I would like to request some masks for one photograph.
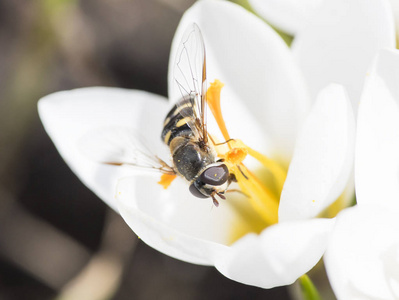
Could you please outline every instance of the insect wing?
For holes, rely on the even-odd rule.
[[[100,163],[112,165],[128,165],[141,168],[145,168],[151,170],[157,170],[163,173],[174,174],[174,170],[170,166],[157,156],[152,153],[148,144],[142,136],[133,130],[126,128],[103,128],[105,129],[91,131],[84,135],[80,140],[78,145],[82,153],[92,160]]]
[[[174,94],[180,95],[181,99],[177,102],[177,106],[181,106],[180,113],[185,117],[193,117],[195,121],[191,128],[203,141],[207,142],[206,117],[206,90],[207,86],[206,77],[206,58],[204,41],[199,27],[194,23],[187,28],[179,45],[174,63],[173,70],[174,87],[178,92]],[[188,110],[183,108],[188,102],[193,108]]]

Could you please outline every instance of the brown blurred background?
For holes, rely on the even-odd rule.
[[[79,181],[62,160],[44,130],[38,117],[36,105],[39,98],[51,92],[94,85],[119,87],[144,90],[167,96],[167,68],[170,44],[181,15],[195,1],[185,0],[0,0],[0,299],[237,299],[288,299],[286,288],[264,290],[247,286],[226,279],[213,268],[192,265],[168,257],[152,249],[139,240],[118,215],[111,210]]]

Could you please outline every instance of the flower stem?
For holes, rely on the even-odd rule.
[[[311,280],[306,274],[303,274],[299,279],[303,297],[306,300],[321,300],[320,294]]]

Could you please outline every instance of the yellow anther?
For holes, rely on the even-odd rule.
[[[221,111],[220,101],[220,97],[221,89],[223,88],[224,84],[220,81],[216,79],[215,81],[211,83],[209,88],[208,89],[206,94],[207,98],[207,102],[210,109],[226,141],[230,139]]]
[[[229,162],[236,165],[236,164],[240,164],[246,157],[248,153],[248,148],[241,140],[235,139],[228,142],[230,149],[225,155],[225,161]]]
[[[238,164],[239,164],[244,160],[248,153],[248,151],[244,148],[233,148],[227,152],[225,156],[225,160],[235,165]]]

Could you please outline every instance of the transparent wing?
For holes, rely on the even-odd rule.
[[[192,110],[182,109],[179,112],[185,117],[192,117],[195,121],[191,124],[191,128],[195,133],[199,135],[200,139],[207,142],[206,115],[206,91],[207,87],[206,76],[206,58],[204,41],[199,27],[193,22],[186,30],[178,48],[174,64],[173,74],[174,78],[174,86],[181,98],[176,105],[182,107],[188,103],[192,104]]]
[[[144,138],[138,133],[133,130],[126,128],[112,127],[91,131],[85,134],[79,141],[79,147],[83,154],[92,160],[100,163],[119,166],[122,165],[128,165],[136,167],[157,170],[163,173],[175,174],[174,169],[157,156],[153,154]]]

